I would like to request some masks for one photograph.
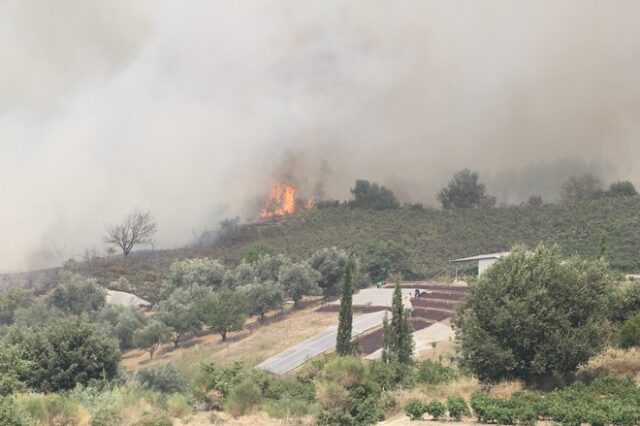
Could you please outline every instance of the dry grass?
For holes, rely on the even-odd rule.
[[[290,419],[275,419],[262,412],[247,415],[237,418],[235,418],[227,413],[221,412],[208,412],[206,413],[199,413],[186,420],[178,420],[173,423],[177,426],[191,426],[220,425],[243,426],[254,426],[258,425],[265,426],[278,426],[282,425],[299,426],[309,426],[315,424],[313,418],[309,417]]]
[[[218,335],[209,334],[194,338],[184,343],[182,347],[174,350],[171,344],[165,346],[158,351],[152,362],[149,358],[148,353],[140,350],[133,350],[124,354],[122,362],[125,369],[134,372],[143,367],[160,365],[171,361],[189,377],[194,372],[200,360],[211,360],[226,364],[236,361],[242,361],[246,366],[251,367],[297,343],[322,331],[328,327],[337,324],[337,314],[316,312],[314,307],[291,312],[288,316],[282,320],[264,325],[254,330],[245,330],[230,334],[226,342],[222,343]]]
[[[626,350],[614,348],[610,348],[600,355],[594,358],[584,367],[580,370],[579,375],[587,378],[592,377],[613,376],[633,379],[636,383],[640,383],[640,349],[637,348]]]

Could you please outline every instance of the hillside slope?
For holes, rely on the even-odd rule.
[[[158,284],[174,260],[193,257],[217,257],[231,267],[239,262],[246,247],[256,242],[264,242],[295,259],[305,259],[317,249],[330,246],[351,247],[362,255],[370,245],[380,241],[392,241],[406,250],[402,258],[406,278],[429,278],[441,274],[452,273],[451,259],[471,255],[507,250],[513,245],[520,243],[533,246],[541,242],[559,244],[564,253],[595,257],[603,232],[608,235],[608,254],[612,266],[622,271],[640,271],[640,196],[626,199],[611,198],[571,205],[552,204],[540,207],[518,206],[453,211],[427,210],[405,207],[400,209],[380,211],[350,208],[346,205],[309,211],[263,222],[244,225],[222,232],[215,244],[209,247],[157,251],[153,253],[137,253],[129,258],[99,259],[92,265],[82,265],[80,272],[97,278],[104,284],[124,275],[131,280],[138,294],[152,301],[156,299]]]
[[[540,207],[514,206],[489,209],[476,209],[448,211],[407,208],[379,211],[349,208],[345,206],[310,211],[271,223],[247,225],[225,233],[218,241],[214,250],[224,257],[237,258],[239,249],[255,241],[263,241],[294,257],[306,257],[319,248],[329,246],[352,247],[361,252],[369,245],[378,241],[393,241],[407,248],[407,264],[416,275],[427,276],[450,268],[450,259],[471,255],[507,250],[514,244],[521,243],[532,246],[542,242],[559,244],[565,254],[578,254],[590,257],[596,256],[601,235],[607,233],[609,257],[613,267],[627,271],[640,269],[640,197],[626,198],[610,198],[569,205],[552,204]]]

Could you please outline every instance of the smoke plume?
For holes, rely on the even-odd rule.
[[[159,222],[158,248],[185,244],[194,228],[214,227],[221,218],[239,215],[250,219],[273,178],[295,179],[306,191],[344,200],[355,178],[368,178],[393,188],[404,200],[434,204],[434,194],[459,167],[478,168],[489,190],[508,203],[536,194],[553,199],[562,180],[573,172],[592,171],[604,179],[639,179],[640,89],[640,3],[634,0],[604,2],[597,0],[438,1],[412,0],[299,1],[111,0],[25,0],[0,3],[0,182],[0,271],[52,265],[89,247],[101,248],[104,227],[135,207],[152,210]]]

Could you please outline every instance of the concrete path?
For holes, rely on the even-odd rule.
[[[436,323],[426,328],[413,333],[415,345],[415,355],[419,354],[423,351],[432,348],[431,343],[446,340],[455,335],[454,331],[449,327],[441,323]],[[380,358],[382,354],[382,349],[380,349],[365,357],[371,360]]]
[[[353,306],[379,306],[392,307],[392,298],[394,289],[390,288],[383,288],[379,289],[375,288],[370,288],[361,290],[353,296]],[[402,293],[403,301],[409,296],[415,296],[415,289],[409,289],[403,288]],[[421,292],[431,292],[428,290],[421,290]],[[340,304],[339,300],[335,302],[335,304]]]
[[[314,357],[330,350],[335,347],[337,335],[337,326],[333,326],[322,332],[264,361],[256,367],[269,372],[280,375],[285,374],[301,365],[308,360]],[[385,313],[390,314],[385,311],[380,311],[359,316],[354,318],[353,323],[352,337],[359,335],[370,329],[377,327],[382,323]]]

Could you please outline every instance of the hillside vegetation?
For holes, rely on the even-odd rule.
[[[214,244],[206,247],[135,253],[128,258],[96,259],[93,264],[82,264],[79,272],[96,277],[105,284],[124,276],[130,280],[134,289],[143,297],[155,299],[158,284],[165,277],[170,265],[178,259],[198,257],[214,257],[231,267],[239,263],[248,248],[258,242],[267,244],[295,260],[305,260],[316,250],[326,247],[353,248],[360,258],[369,258],[372,250],[390,252],[394,269],[400,270],[407,279],[428,278],[455,273],[450,259],[479,254],[508,250],[516,243],[532,247],[540,243],[558,244],[564,255],[578,254],[590,258],[596,258],[603,233],[607,235],[607,256],[612,267],[623,272],[640,271],[640,196],[622,198],[602,198],[589,201],[532,206],[528,205],[446,210],[426,209],[416,206],[380,210],[357,208],[344,204],[316,209],[266,221],[225,228],[221,230]]]
[[[558,244],[564,254],[579,254],[586,257],[596,257],[602,234],[607,234],[609,261],[614,268],[625,271],[640,270],[640,197],[625,198],[606,198],[579,203],[551,204],[538,207],[516,206],[451,210],[447,211],[405,207],[398,209],[378,210],[351,208],[345,205],[306,212],[269,223],[246,225],[227,231],[219,238],[213,250],[217,255],[232,260],[239,258],[243,247],[257,241],[265,242],[293,257],[307,257],[316,249],[329,246],[352,247],[360,253],[378,242],[391,241],[405,251],[402,267],[413,276],[425,278],[451,270],[449,260],[465,256],[507,250],[515,244],[535,245],[539,243]]]

